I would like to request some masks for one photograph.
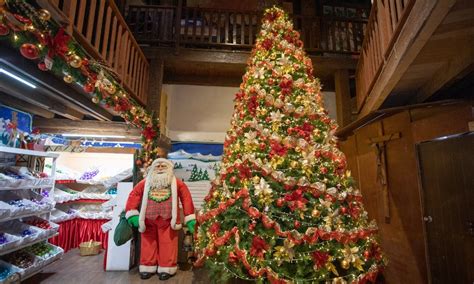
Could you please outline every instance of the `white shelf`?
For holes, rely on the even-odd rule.
[[[7,254],[21,249],[43,241],[47,241],[50,238],[57,236],[60,233],[56,233],[51,235],[41,237],[29,242],[23,243],[22,244],[12,248],[0,251],[0,257],[1,255],[5,255]]]
[[[21,214],[5,217],[7,218],[2,218],[1,217],[0,222],[3,222],[17,219],[24,218],[28,217],[41,215],[44,214],[49,213],[52,211],[50,210],[44,210],[42,211],[38,211],[32,212],[25,214]]]
[[[4,180],[0,181],[0,190],[8,190],[31,189],[50,188],[54,187],[55,183],[54,179],[50,178],[44,178],[40,179],[16,179],[12,181],[10,180]]]
[[[59,158],[59,154],[57,153],[46,152],[30,150],[16,148],[10,147],[0,146],[0,152],[10,153],[14,154],[27,155],[41,157]]]
[[[53,256],[54,260],[50,261],[44,260],[41,265],[37,267],[33,270],[24,275],[20,276],[20,280],[23,281],[24,281],[29,278],[40,272],[46,267],[58,260],[62,257],[64,253],[62,251],[60,254]]]

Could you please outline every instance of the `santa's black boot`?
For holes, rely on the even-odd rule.
[[[144,279],[148,279],[152,277],[154,273],[144,272],[140,272],[139,275],[140,273],[140,278],[146,280]]]
[[[159,273],[159,279],[165,281],[163,280],[167,280],[175,275],[176,274],[172,274],[161,272],[163,273]]]

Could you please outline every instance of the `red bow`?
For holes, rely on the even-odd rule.
[[[253,238],[252,245],[252,246],[250,250],[250,255],[255,256],[259,258],[263,258],[266,250],[269,248],[268,244],[261,238],[256,236]]]

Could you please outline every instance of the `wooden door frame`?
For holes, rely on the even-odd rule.
[[[423,231],[425,247],[425,256],[427,271],[427,275],[428,283],[430,284],[432,283],[431,266],[430,259],[429,248],[426,223],[423,219],[426,215],[425,208],[425,201],[423,185],[422,180],[422,176],[420,158],[420,145],[426,143],[451,139],[468,135],[473,135],[474,132],[470,131],[471,132],[467,132],[445,136],[438,137],[433,139],[422,141],[415,143],[416,162],[417,166],[418,186],[420,194],[419,193],[420,199],[420,205],[422,216],[421,216],[423,225],[422,227]]]

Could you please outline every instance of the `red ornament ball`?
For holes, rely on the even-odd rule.
[[[347,212],[347,208],[345,207],[341,207],[341,213],[346,214]]]
[[[370,257],[370,253],[367,249],[366,252],[365,250],[363,254],[365,259],[368,259]]]
[[[298,229],[301,225],[301,224],[297,219],[296,221],[295,219],[294,224],[295,229]]]
[[[46,62],[42,62],[38,63],[38,68],[42,71],[47,71],[48,69],[45,63]]]
[[[237,178],[234,176],[232,176],[229,181],[230,181],[231,184],[235,184],[237,182]]]
[[[32,60],[37,59],[39,56],[39,50],[37,46],[33,44],[28,43],[24,43],[20,48],[20,52],[24,57],[29,59]]]
[[[4,36],[9,34],[9,29],[7,25],[0,23],[0,36]]]
[[[276,200],[276,204],[278,207],[282,207],[284,204],[284,199],[283,198],[279,198]]]
[[[93,92],[95,88],[94,84],[90,83],[86,83],[84,86],[84,91],[88,93],[92,93]]]

